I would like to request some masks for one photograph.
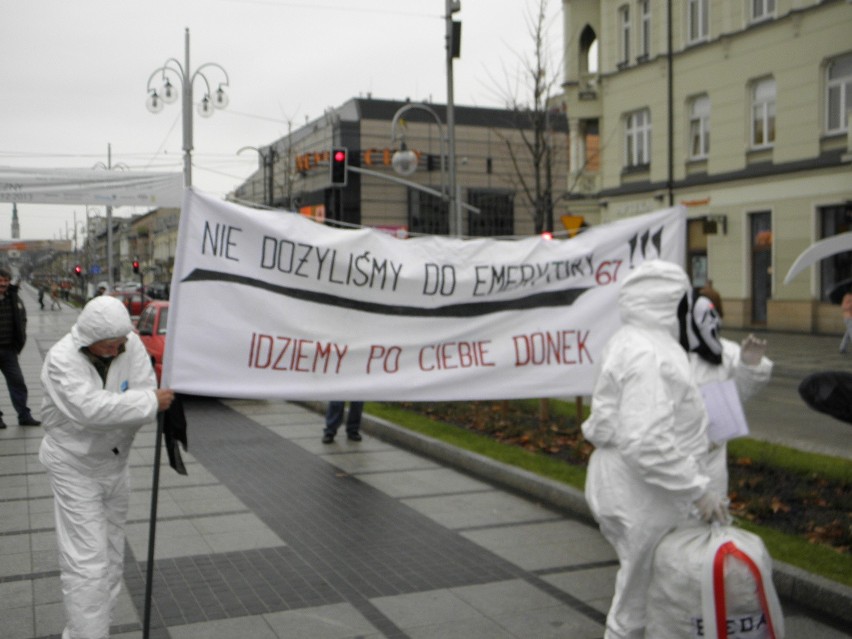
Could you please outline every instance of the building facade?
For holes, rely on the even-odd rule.
[[[524,114],[506,110],[455,106],[454,111],[456,199],[465,205],[451,212],[441,193],[449,191],[447,108],[443,105],[355,98],[258,151],[259,169],[231,195],[234,200],[296,211],[321,221],[378,227],[400,234],[458,234],[466,236],[524,236],[538,231],[534,206],[524,191],[534,178],[524,140],[532,128]],[[552,180],[562,189],[567,173],[567,123],[563,113],[555,112],[548,118],[546,141],[550,144]],[[333,147],[347,148],[349,168],[345,187],[331,185],[329,154]],[[403,146],[416,155],[416,171],[402,177],[393,169],[393,154]],[[416,184],[419,188],[403,183],[401,179]]]
[[[571,131],[569,180],[577,184],[568,207],[592,222],[607,222],[677,203],[688,209],[687,267],[696,287],[710,279],[723,296],[726,326],[840,334],[843,330],[839,309],[828,302],[828,293],[837,283],[852,276],[852,251],[824,260],[784,285],[784,278],[796,257],[815,241],[852,230],[852,137],[848,123],[852,102],[852,3],[842,0],[563,0],[566,67],[564,97]]]

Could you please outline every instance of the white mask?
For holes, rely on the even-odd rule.
[[[721,319],[712,301],[705,296],[698,296],[693,300],[687,331],[690,351],[694,352],[707,361],[714,364],[722,364],[722,346],[719,335],[721,327]]]

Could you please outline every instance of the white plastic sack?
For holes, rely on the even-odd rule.
[[[771,575],[771,559],[761,539],[746,531],[737,528],[697,524],[676,529],[662,540],[655,552],[652,579],[648,594],[646,637],[657,639],[784,639],[783,615]]]

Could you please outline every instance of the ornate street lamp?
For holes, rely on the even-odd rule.
[[[185,56],[183,65],[175,58],[168,58],[164,65],[154,71],[149,78],[147,85],[148,98],[145,105],[153,113],[161,112],[164,104],[174,103],[178,96],[178,91],[171,81],[171,76],[180,81],[182,102],[182,116],[184,163],[184,186],[191,186],[191,155],[193,148],[193,117],[192,110],[194,81],[199,78],[204,82],[205,93],[197,108],[199,116],[211,117],[215,110],[227,107],[229,99],[224,87],[230,86],[228,74],[222,66],[213,62],[205,63],[192,72],[190,65],[190,37],[188,27],[185,31]],[[216,90],[212,91],[210,82],[202,70],[213,66],[224,74],[224,81],[220,82]],[[151,86],[154,79],[158,75],[162,78],[163,83],[159,91]]]

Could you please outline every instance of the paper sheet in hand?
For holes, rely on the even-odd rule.
[[[708,437],[712,443],[721,443],[739,437],[748,435],[749,430],[741,402],[733,379],[721,382],[705,384],[701,389],[709,419]]]

